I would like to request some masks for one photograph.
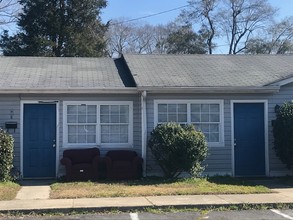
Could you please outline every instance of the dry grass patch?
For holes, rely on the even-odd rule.
[[[54,199],[73,198],[87,198],[110,197],[124,197],[147,196],[174,195],[185,195],[208,194],[234,194],[238,193],[242,194],[255,193],[267,193],[271,192],[269,189],[263,186],[258,186],[252,185],[237,179],[223,177],[225,178],[195,179],[182,179],[174,181],[167,181],[160,179],[147,179],[136,181],[110,182],[83,182],[61,183],[56,183],[51,186],[51,193],[50,198]]]
[[[20,189],[21,188],[18,184],[11,182],[0,182],[0,200],[11,200],[15,198],[17,193]]]

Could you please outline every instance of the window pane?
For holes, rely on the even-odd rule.
[[[94,135],[88,135],[87,138],[87,143],[95,143],[96,141],[96,136]]]
[[[187,114],[178,114],[178,122],[187,122]]]
[[[87,118],[87,123],[96,123],[96,115],[88,115]]]
[[[110,122],[113,123],[119,123],[119,115],[111,115],[110,118],[111,116]]]
[[[96,106],[94,105],[88,105],[87,108],[87,114],[94,115],[96,115],[97,109],[96,111]]]
[[[109,114],[109,108],[111,108],[107,105],[102,105],[101,104],[100,109],[101,114]]]
[[[194,122],[200,122],[200,114],[191,114],[191,121]]]
[[[219,133],[210,133],[209,136],[209,141],[212,142],[219,142]]]
[[[118,134],[111,134],[111,143],[119,143],[120,141],[120,135]]]
[[[101,115],[100,118],[100,122],[103,123],[109,123],[110,121],[109,116],[107,115]]]
[[[209,122],[209,114],[201,114],[201,122]]]
[[[179,104],[178,107],[178,112],[185,113],[187,113],[187,105],[185,104]]]
[[[201,104],[201,112],[209,112],[209,104]]]
[[[129,115],[127,114],[122,114],[124,115],[120,115],[120,123],[128,123],[129,121],[129,117],[128,119]]]
[[[177,115],[175,114],[169,114],[168,117],[168,122],[177,122]]]
[[[78,108],[78,114],[86,114],[86,105],[79,105]]]
[[[129,111],[129,106],[127,105],[121,105],[120,108],[120,112],[121,114],[125,114],[128,115]]]
[[[78,135],[78,143],[87,143],[86,140],[86,135]]]
[[[128,143],[128,134],[121,134],[120,137],[120,143]]]
[[[104,143],[110,143],[110,138],[109,134],[102,134],[101,137],[101,142]]]
[[[119,126],[114,125],[110,127],[110,133],[115,134],[113,133],[118,134],[120,133],[120,126],[118,125]]]
[[[169,121],[167,119],[167,114],[159,114],[158,117],[158,122],[160,123]]]
[[[75,135],[68,135],[68,143],[77,143],[77,136]]]
[[[209,125],[203,124],[202,123],[201,127],[202,132],[206,133],[204,132],[209,132]]]
[[[69,125],[68,128],[68,133],[71,134],[75,134],[77,131],[77,126],[73,125]]]
[[[128,125],[121,125],[120,128],[120,134],[128,134]]]
[[[173,113],[177,112],[177,105],[175,104],[169,104],[168,107],[168,112]]]
[[[210,132],[219,132],[219,125],[217,124],[211,124],[210,127]]]
[[[86,123],[86,115],[78,115],[78,123]]]
[[[75,105],[68,105],[67,108],[67,114],[77,114],[77,106]]]
[[[101,128],[101,133],[109,133],[110,131],[110,126],[108,125],[102,125]]]
[[[220,121],[220,117],[219,114],[211,114],[210,117],[210,121],[213,122],[219,122]]]
[[[67,123],[77,123],[77,116],[75,115],[67,115]]]
[[[191,112],[200,112],[201,106],[200,108],[200,104],[191,104]]]
[[[210,121],[213,122],[220,122],[220,115],[218,114],[211,114],[210,117]]]
[[[78,128],[78,134],[82,134],[86,133],[86,128],[85,127],[87,126],[83,125],[79,125]]]
[[[210,112],[214,112],[218,113],[220,111],[220,107],[219,104],[210,104]]]
[[[86,132],[89,133],[95,133],[96,131],[96,126],[94,125],[87,125],[86,128]]]
[[[158,107],[158,112],[161,113],[167,113],[167,104],[159,104]]]
[[[119,114],[119,106],[117,105],[111,105],[110,108],[110,114]]]

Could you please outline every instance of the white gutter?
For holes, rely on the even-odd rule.
[[[74,89],[70,88],[59,89],[53,88],[46,88],[42,89],[38,88],[37,89],[31,88],[32,89],[22,88],[17,89],[5,88],[0,88],[0,94],[118,94],[116,93],[123,94],[136,94],[138,93],[137,88],[133,87],[134,88],[128,88],[124,89],[118,88],[78,88]]]
[[[204,93],[208,94],[223,93],[275,93],[279,92],[280,88],[279,86],[274,86],[254,87],[158,87],[148,86],[144,86],[142,87],[138,87],[139,92],[140,91],[146,91],[149,93],[173,93],[171,92],[178,93]]]
[[[147,95],[146,91],[142,91],[141,96],[141,122],[142,120],[141,127],[141,137],[142,135],[141,141],[142,149],[143,167],[143,175],[145,178],[146,174],[146,170],[147,154],[147,118],[146,105],[146,101]]]

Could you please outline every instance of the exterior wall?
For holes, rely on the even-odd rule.
[[[14,137],[14,146],[15,144],[14,153],[14,165],[16,170],[19,170],[20,166],[20,104],[19,97],[16,95],[0,95],[0,127],[4,129],[5,127],[5,122],[17,122],[17,129],[13,130],[11,128],[8,132]]]
[[[205,163],[207,164],[205,174],[209,175],[213,175],[217,174],[224,175],[226,174],[231,175],[233,174],[232,147],[232,142],[231,137],[232,133],[231,126],[231,100],[268,100],[268,125],[269,137],[268,150],[269,170],[268,174],[272,176],[281,174],[287,172],[285,167],[277,158],[273,149],[272,121],[275,117],[274,108],[276,104],[282,104],[284,101],[293,100],[293,83],[289,86],[285,86],[281,89],[280,93],[272,95],[264,94],[219,94],[215,95],[205,94],[148,94],[147,99],[147,117],[148,121],[147,126],[148,138],[155,125],[154,124],[154,100],[193,100],[224,100],[224,145],[219,147],[209,147],[209,155]],[[155,161],[149,149],[147,149],[147,175],[158,175],[162,173]]]
[[[274,110],[276,105],[281,105],[285,102],[292,101],[293,99],[293,83],[289,84],[281,87],[280,92],[271,96],[269,100],[269,113],[268,111],[269,119],[269,144],[270,172],[270,176],[274,176],[285,175],[289,174],[292,175],[292,171],[287,170],[285,166],[278,158],[275,154],[273,147],[273,133],[272,122],[276,117],[275,110]]]
[[[274,109],[276,104],[280,105],[286,101],[293,101],[293,83],[282,87],[279,93],[270,95],[264,94],[259,94],[255,95],[251,94],[219,94],[215,95],[201,94],[147,94],[147,130],[148,138],[154,127],[154,100],[172,100],[207,100],[211,99],[216,100],[224,100],[224,145],[219,147],[210,147],[208,158],[206,162],[207,166],[205,173],[210,175],[219,174],[232,174],[232,157],[231,134],[231,100],[268,100],[268,132],[269,140],[268,144],[269,164],[269,176],[291,174],[276,156],[273,147],[272,121],[275,117]],[[21,101],[37,101],[56,100],[59,104],[59,126],[59,139],[58,143],[59,155],[58,161],[62,156],[64,150],[63,141],[63,101],[133,101],[133,148],[137,153],[141,155],[141,107],[139,95],[91,95],[63,95],[59,96],[55,95],[0,95],[0,127],[5,128],[5,122],[11,121],[16,122],[18,126],[15,131],[10,128],[9,132],[15,139],[14,161],[15,167],[19,171],[21,167],[21,153],[20,149],[21,145],[20,140],[21,128]],[[147,175],[160,175],[161,171],[154,160],[149,149],[147,149],[147,158],[146,163],[147,171]],[[64,173],[63,167],[58,163],[58,176]],[[109,148],[101,148],[101,154],[104,155]]]
[[[21,149],[21,138],[20,140],[21,132],[20,126],[21,120],[21,101],[58,101],[59,107],[59,113],[58,117],[59,123],[57,126],[59,130],[58,136],[57,149],[59,153],[57,156],[57,164],[58,176],[63,175],[64,173],[64,169],[62,165],[60,165],[59,161],[62,156],[64,150],[67,149],[63,144],[63,102],[66,101],[129,101],[133,102],[133,149],[141,156],[141,114],[140,95],[109,95],[105,94],[101,95],[96,95],[90,94],[88,95],[59,95],[61,96],[53,95],[6,95],[0,96],[0,127],[4,127],[6,121],[17,121],[18,127],[15,132],[12,130],[8,131],[15,137],[15,148],[14,152],[15,156],[14,161],[15,167],[19,172],[21,169]],[[102,157],[110,148],[100,148],[101,153]]]

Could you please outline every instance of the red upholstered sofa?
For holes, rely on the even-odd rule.
[[[106,156],[104,158],[106,165],[107,178],[112,179],[120,180],[123,179],[136,179],[141,177],[142,175],[142,166],[143,160],[140,156],[139,157],[135,151],[127,150],[112,150],[107,152]]]
[[[85,149],[73,149],[65,150],[63,153],[63,157],[60,162],[61,162],[61,164],[65,166],[66,172],[66,180],[68,181],[79,180],[94,180],[98,178],[99,176],[98,169],[100,158],[100,152],[98,148],[89,148]]]

